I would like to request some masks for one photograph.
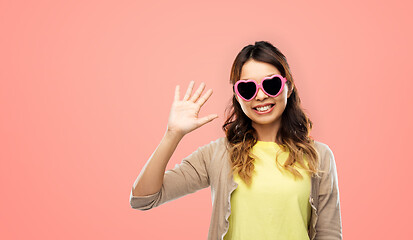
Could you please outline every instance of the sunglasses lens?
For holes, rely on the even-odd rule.
[[[278,77],[272,77],[274,78],[264,80],[262,84],[263,84],[263,87],[266,92],[271,95],[275,95],[280,91],[282,83],[281,79]]]
[[[253,97],[256,91],[256,87],[255,83],[251,82],[242,82],[238,84],[238,91],[240,95],[244,98],[249,100],[250,99]]]

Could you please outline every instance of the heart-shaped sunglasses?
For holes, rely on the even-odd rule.
[[[279,95],[282,91],[287,81],[286,79],[280,75],[275,74],[275,75],[270,76],[263,79],[260,84],[255,81],[251,79],[245,80],[238,80],[234,85],[234,90],[239,97],[246,101],[251,101],[257,94],[260,88],[266,94],[271,97],[275,97]]]

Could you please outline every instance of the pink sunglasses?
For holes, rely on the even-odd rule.
[[[261,84],[257,83],[254,79],[242,80],[238,80],[234,85],[234,90],[239,97],[246,101],[250,101],[257,95],[259,88],[266,94],[271,97],[275,97],[279,95],[282,91],[287,81],[286,78],[276,74],[271,76],[266,77],[262,80]]]

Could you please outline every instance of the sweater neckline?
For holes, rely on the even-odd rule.
[[[278,143],[271,141],[265,141],[257,140],[257,143],[264,144],[270,144],[275,145],[273,144],[280,145]]]
[[[261,141],[257,140],[256,145],[266,147],[280,147],[281,145],[275,142]]]

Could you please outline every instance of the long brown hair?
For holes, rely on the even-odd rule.
[[[292,92],[287,101],[286,107],[281,117],[281,125],[277,135],[277,139],[280,143],[280,148],[284,151],[289,152],[289,156],[282,167],[292,173],[295,177],[303,178],[301,174],[293,167],[297,163],[309,174],[314,174],[319,177],[318,161],[318,154],[314,146],[314,139],[309,135],[312,128],[312,122],[306,115],[302,109],[300,99],[288,64],[285,56],[275,47],[271,43],[264,41],[258,41],[253,45],[247,45],[239,52],[234,61],[231,69],[230,78],[230,82],[233,86],[236,81],[240,79],[241,71],[245,62],[251,59],[271,64],[277,68],[283,77],[287,78],[288,89]],[[256,130],[252,126],[252,121],[243,111],[234,94],[232,98],[232,103],[227,107],[226,112],[227,119],[222,127],[225,132],[229,145],[229,153],[232,166],[232,174],[238,174],[243,181],[249,185],[252,180],[252,174],[254,170],[254,158],[250,155],[252,148],[257,142]],[[304,157],[307,159],[308,167],[304,164]],[[275,158],[277,163],[277,168],[279,164],[277,160],[278,154]]]

